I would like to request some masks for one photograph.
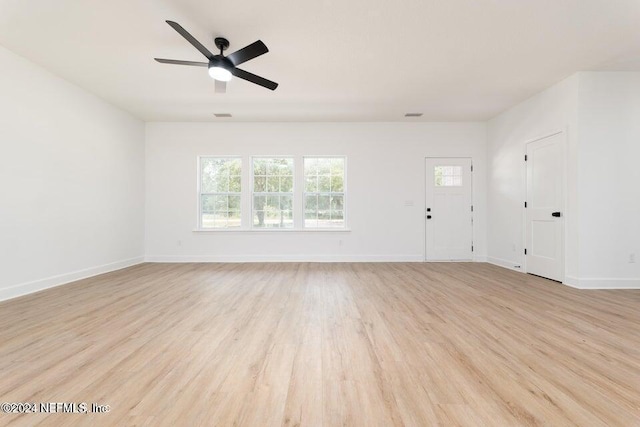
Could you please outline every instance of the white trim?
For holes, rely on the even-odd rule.
[[[317,254],[266,255],[257,254],[253,255],[187,255],[183,256],[177,255],[147,255],[144,262],[173,263],[239,263],[262,262],[423,262],[422,254],[406,255],[351,255]]]
[[[579,279],[577,278],[578,277],[565,275],[565,279],[562,283],[568,286],[578,289],[580,289],[579,283]]]
[[[524,145],[525,143],[525,146],[530,143],[534,142],[554,136],[561,133],[565,132],[565,130],[563,129],[557,129],[544,134],[541,135],[543,136],[538,136],[531,139],[525,140]],[[525,153],[526,155],[526,150]]]
[[[504,268],[512,270],[517,272],[524,273],[523,269],[519,262],[492,257],[487,257],[487,263],[495,265]],[[520,264],[520,268],[516,267]]]
[[[29,294],[62,285],[79,280],[118,270],[135,265],[140,264],[144,262],[144,257],[137,257],[128,259],[67,273],[53,276],[0,289],[0,301],[6,300]]]
[[[316,229],[308,228],[304,229],[286,228],[257,228],[253,229],[233,228],[229,228],[225,229],[221,228],[215,228],[193,229],[192,232],[197,233],[220,233],[218,232],[227,233],[239,232],[242,233],[250,233],[255,232],[259,233],[272,232],[300,232],[307,233],[309,232],[314,233],[318,232],[322,233],[327,232],[350,232],[353,230],[346,228],[341,228],[338,227],[334,228],[314,228]]]
[[[640,289],[640,278],[579,278],[568,276],[565,279],[564,284],[573,288],[586,290],[625,289]]]

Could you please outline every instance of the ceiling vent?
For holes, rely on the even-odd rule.
[[[403,116],[408,117],[420,117],[424,114],[422,113],[407,113]]]
[[[214,113],[214,116],[217,118],[230,118],[233,116],[229,113]]]

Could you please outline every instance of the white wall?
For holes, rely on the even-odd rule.
[[[524,203],[526,194],[524,157],[527,142],[560,130],[565,134],[567,167],[567,184],[568,202],[564,212],[565,228],[565,275],[575,275],[578,267],[577,220],[577,195],[575,191],[577,176],[577,111],[578,75],[574,75],[538,94],[524,102],[504,112],[488,122],[487,127],[488,151],[488,200],[489,212],[487,229],[488,241],[488,261],[511,269],[524,265]]]
[[[484,259],[486,252],[485,218],[486,130],[484,123],[360,123],[252,123],[223,124],[207,123],[148,123],[146,130],[146,245],[147,261],[224,261],[295,260],[422,261],[424,256],[424,160],[426,156],[471,156],[474,163],[475,245],[477,259]],[[195,232],[197,215],[197,182],[196,159],[198,155],[258,155],[315,155],[348,155],[348,190],[347,213],[350,232],[240,232]],[[406,207],[404,201],[414,201],[414,206]]]
[[[144,123],[5,49],[0,48],[0,300],[56,285],[141,261],[144,251]]]
[[[579,111],[580,147],[579,181],[580,207],[579,232],[580,238],[580,260],[578,281],[579,287],[640,287],[640,205],[640,72],[587,72],[580,74]],[[629,263],[632,254],[635,258],[635,263]]]
[[[580,72],[501,114],[488,122],[488,216],[488,261],[511,268],[523,264],[525,179],[523,157],[526,142],[560,129],[565,130],[567,145],[567,205],[565,209],[565,283],[580,288],[640,288],[640,170],[637,166],[637,160],[640,156],[640,72]]]

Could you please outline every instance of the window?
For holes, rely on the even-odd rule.
[[[226,157],[200,157],[200,228],[239,228],[241,224],[241,169],[242,163],[240,158]]]
[[[304,157],[304,228],[345,228],[345,157]]]
[[[253,189],[253,228],[293,228],[294,224],[293,219],[294,164],[294,159],[289,157],[276,158],[254,157],[252,167]]]
[[[462,166],[435,166],[434,170],[435,186],[462,186]]]

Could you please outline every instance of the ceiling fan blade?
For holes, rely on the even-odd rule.
[[[255,42],[231,54],[226,56],[235,66],[239,65],[247,61],[264,54],[269,51],[266,45],[260,40]]]
[[[238,68],[234,68],[230,70],[233,75],[237,77],[272,90],[274,90],[278,87],[278,83],[268,80],[264,78],[248,72]]]
[[[215,80],[215,93],[226,93],[226,90],[227,84],[225,81]]]
[[[168,64],[183,65],[193,66],[208,67],[209,64],[204,62],[187,61],[177,60],[166,59],[158,58],[154,58],[157,62],[162,63]]]
[[[177,23],[169,20],[165,21],[181,35],[191,44],[204,55],[207,59],[212,60],[214,56],[210,51],[197,40],[181,26]]]

